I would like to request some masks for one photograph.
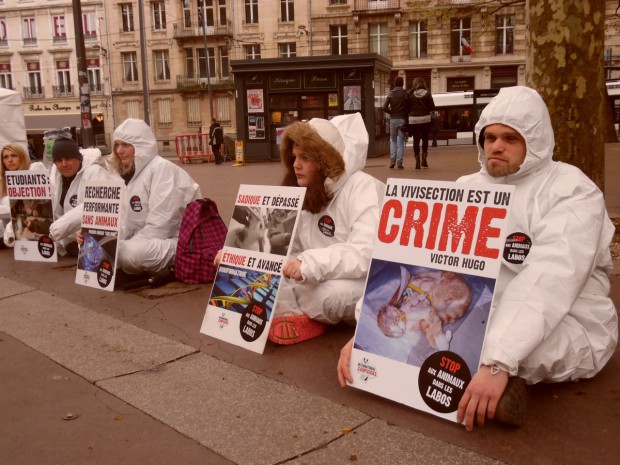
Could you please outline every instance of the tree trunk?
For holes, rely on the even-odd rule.
[[[604,25],[605,2],[598,0],[567,1],[563,0],[528,0],[526,7],[526,21],[528,32],[526,58],[526,82],[540,93],[548,106],[555,134],[555,159],[576,165],[603,190],[604,186],[604,146],[606,115],[608,111],[604,72]]]

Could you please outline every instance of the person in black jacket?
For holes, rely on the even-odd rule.
[[[427,160],[429,132],[431,128],[431,112],[435,111],[436,109],[431,93],[427,89],[425,80],[420,77],[414,79],[412,89],[409,94],[409,124],[407,130],[409,134],[413,135],[413,145],[416,162],[416,169],[420,169],[421,167],[428,168]],[[420,164],[420,140],[422,143],[422,159]]]
[[[223,158],[220,152],[224,137],[223,136],[223,131],[220,125],[217,121],[215,117],[211,119],[211,124],[209,128],[209,139],[215,159],[215,164],[222,164]]]
[[[404,81],[402,77],[399,76],[395,78],[394,87],[389,93],[383,106],[383,110],[390,115],[390,168],[394,168],[397,163],[399,169],[403,169],[403,156],[405,140],[404,128],[408,114],[409,101],[407,93],[403,87]]]

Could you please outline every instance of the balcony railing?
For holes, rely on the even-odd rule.
[[[198,21],[193,21],[190,26],[187,26],[175,24],[173,26],[173,36],[175,39],[192,38],[203,37],[204,35],[203,28]],[[215,25],[206,27],[206,32],[207,36],[232,36],[232,27],[230,23],[226,25]]]
[[[471,55],[464,55],[460,56],[456,55],[451,57],[451,61],[452,63],[465,62],[471,62]]]
[[[45,98],[44,87],[24,87],[23,89],[24,95],[24,99],[41,99]]]
[[[88,33],[90,34],[84,33],[83,35],[85,42],[90,42],[97,41],[98,38],[96,33]]]
[[[397,9],[401,8],[401,3],[405,3],[407,0],[354,0],[354,11],[370,11],[386,9]]]
[[[66,36],[53,36],[52,40],[53,42],[53,44],[65,44],[68,42]]]
[[[56,97],[71,97],[74,95],[74,91],[73,86],[69,85],[61,85],[59,86],[53,86],[53,96]]]
[[[23,38],[23,45],[36,45],[37,43],[37,38],[35,37],[31,37],[33,38]]]
[[[0,39],[0,47],[7,47],[8,45],[8,39]]]
[[[177,89],[191,89],[200,88],[207,89],[208,85],[221,87],[222,86],[232,86],[233,82],[232,77],[221,77],[215,76],[210,78],[197,76],[177,76]]]

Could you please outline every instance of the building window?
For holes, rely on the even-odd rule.
[[[189,98],[186,100],[187,106],[187,120],[188,126],[201,126],[202,123],[200,107],[200,98]]]
[[[347,4],[347,0],[330,0],[330,5],[345,5]]]
[[[53,43],[66,43],[67,41],[65,18],[65,15],[56,15],[52,17]]]
[[[36,32],[35,17],[23,17],[22,20],[22,36],[24,45],[36,45],[37,43]]]
[[[245,24],[254,24],[258,23],[258,0],[245,0]]]
[[[87,13],[83,13],[82,17],[83,27],[83,32],[85,41],[97,41],[97,20],[95,12],[89,12]]]
[[[123,52],[122,55],[124,69],[124,73],[123,80],[126,82],[134,82],[138,81],[137,55],[136,52]]]
[[[369,51],[372,53],[377,53],[384,56],[388,56],[388,27],[387,23],[378,23],[374,24],[369,24]]]
[[[209,68],[207,74],[207,66],[205,60],[204,48],[197,49],[197,53],[199,66],[200,77],[206,79],[207,75],[211,78],[216,77],[215,49],[211,46],[208,50],[208,64]]]
[[[58,60],[55,62],[56,70],[56,81],[57,85],[54,91],[54,97],[61,97],[72,96],[73,94],[71,86],[71,81],[69,65],[69,60]]]
[[[27,62],[26,65],[28,81],[29,87],[25,88],[27,98],[43,98],[43,92],[41,76],[40,71],[40,62]]]
[[[125,103],[127,115],[128,118],[141,119],[140,110],[140,101],[138,100],[132,100],[130,101],[126,101]]]
[[[184,28],[188,28],[192,26],[191,11],[191,4],[190,0],[184,0],[182,1],[183,7],[183,24]]]
[[[206,24],[209,28],[214,26],[214,13],[213,0],[198,0],[199,22],[199,26],[202,27],[204,23],[202,18],[206,16]]]
[[[216,117],[219,123],[231,123],[231,98],[228,96],[215,96],[214,103]]]
[[[221,77],[228,77],[229,75],[229,62],[228,51],[227,47],[223,46],[221,46],[220,48],[219,46],[220,58],[220,73]]]
[[[294,0],[280,0],[281,14],[281,22],[290,22],[294,21]]]
[[[347,25],[334,25],[330,26],[331,48],[331,54],[336,55],[344,55],[348,54],[348,46]]]
[[[0,18],[0,46],[8,46],[8,25],[6,19],[2,18],[1,20]]]
[[[426,21],[414,21],[409,23],[409,59],[428,58],[427,41],[427,26]]]
[[[7,89],[13,89],[11,66],[11,63],[0,63],[0,87]]]
[[[152,2],[153,22],[153,30],[166,30],[166,19],[165,6],[165,2],[160,1],[158,2]]]
[[[219,24],[223,26],[227,26],[227,13],[226,0],[218,0],[219,8]]]
[[[87,68],[88,80],[91,94],[98,95],[103,95],[102,75],[99,60],[97,57],[92,59],[87,59]]]
[[[170,80],[169,58],[169,54],[168,50],[157,50],[153,52],[155,68],[155,81],[165,81]]]
[[[451,57],[469,57],[471,48],[466,45],[471,43],[471,18],[467,17],[468,18],[455,18],[451,19]]]
[[[133,7],[132,4],[121,4],[121,16],[122,32],[130,32],[134,31]]]
[[[158,125],[166,127],[167,126],[172,126],[171,113],[171,99],[162,99],[156,101],[157,105],[157,111]]]
[[[295,57],[296,55],[296,44],[294,43],[282,43],[280,44],[279,45],[279,54],[280,58],[286,58]]]
[[[192,77],[194,76],[196,71],[194,59],[193,49],[191,48],[185,48],[184,50],[185,54],[186,72],[188,77]]]
[[[508,15],[506,16],[496,16],[496,55],[509,54],[514,54],[514,35],[515,15]]]
[[[245,47],[245,51],[246,59],[260,59],[261,57],[261,53],[260,44],[253,44],[251,45],[246,45]]]

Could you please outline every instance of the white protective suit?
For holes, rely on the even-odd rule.
[[[0,234],[2,239],[7,247],[13,247],[14,245],[15,237],[13,227],[11,220],[11,210],[9,196],[5,196],[0,199]],[[38,171],[45,171],[46,169],[42,162],[32,162],[30,165],[29,170]]]
[[[84,200],[85,180],[106,179],[111,178],[104,167],[99,164],[101,153],[98,148],[88,148],[79,150],[83,157],[82,164],[65,195],[64,204],[59,204],[62,191],[62,176],[54,164],[52,165],[50,177],[52,192],[52,199],[54,222],[50,227],[50,232],[58,248],[58,254],[66,255],[65,244],[76,240],[75,235],[81,226],[82,214],[81,206]]]
[[[118,255],[118,265],[128,274],[155,273],[168,268],[174,261],[181,220],[187,205],[201,196],[200,188],[186,172],[174,164],[159,156],[156,139],[151,129],[144,121],[136,119],[127,119],[117,127],[113,134],[114,141],[123,141],[135,147],[135,173],[128,183],[126,191],[126,203],[123,207]],[[114,167],[107,159],[109,172],[114,172]]]
[[[592,377],[606,364],[616,347],[618,334],[617,314],[611,299],[608,274],[612,267],[609,245],[615,230],[607,215],[603,194],[585,174],[572,165],[553,161],[554,135],[548,111],[537,91],[524,87],[503,88],[483,111],[475,129],[477,140],[485,126],[500,123],[515,129],[524,137],[527,150],[524,162],[516,173],[503,177],[494,178],[487,173],[484,149],[479,145],[480,172],[460,178],[460,182],[511,184],[515,186],[507,234],[522,233],[531,239],[531,248],[522,263],[511,263],[504,258],[496,288],[496,293],[480,364],[497,366],[532,383],[541,381],[554,382]]]
[[[295,282],[293,286],[298,308],[311,318],[327,323],[335,324],[342,320],[353,322],[356,301],[362,296],[369,267],[374,239],[378,224],[380,207],[385,189],[384,183],[361,171],[365,165],[368,146],[368,135],[360,113],[338,116],[330,120],[340,133],[344,141],[344,153],[345,171],[337,180],[327,179],[324,183],[333,197],[325,209],[315,214],[302,210],[298,226],[292,254],[301,260],[302,280]],[[334,236],[326,235],[320,227],[327,216],[333,220]],[[320,128],[315,124],[316,120],[310,120],[309,124],[321,134]]]

